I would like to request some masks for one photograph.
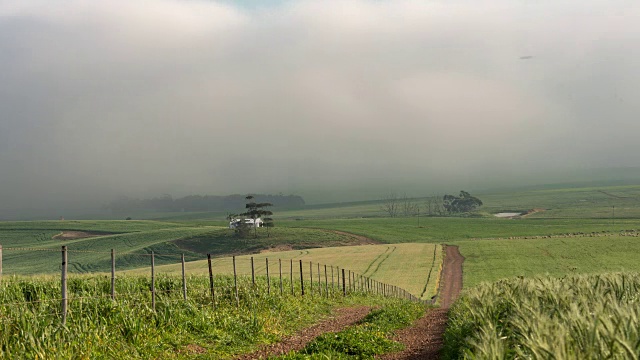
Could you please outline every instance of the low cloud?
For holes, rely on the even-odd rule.
[[[491,186],[496,177],[554,170],[612,166],[637,166],[638,102],[640,48],[638,44],[640,6],[631,1],[538,1],[298,1],[251,7],[208,1],[143,0],[98,2],[63,0],[53,5],[46,1],[9,0],[0,5],[0,208],[45,207],[54,204],[73,206],[101,203],[119,195],[150,196],[168,193],[178,196],[195,193],[297,192],[312,201],[367,198],[374,192],[411,186],[424,194],[459,185]]]

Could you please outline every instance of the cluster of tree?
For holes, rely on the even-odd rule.
[[[244,195],[213,196],[211,195],[192,195],[175,199],[168,195],[147,199],[135,199],[126,197],[122,197],[109,203],[105,208],[115,213],[120,213],[132,211],[184,212],[214,211],[229,212],[245,206],[246,199]],[[283,208],[291,208],[304,206],[305,202],[302,197],[295,195],[272,195],[258,194],[253,196],[256,203],[268,203]]]
[[[245,212],[237,214],[229,214],[227,217],[229,221],[237,220],[236,226],[234,228],[235,233],[242,238],[248,237],[253,228],[254,235],[257,239],[258,223],[256,220],[261,219],[261,226],[267,228],[267,237],[270,236],[269,228],[274,227],[273,219],[269,216],[273,215],[272,211],[266,209],[274,205],[273,204],[265,202],[260,203],[255,201],[255,197],[251,195],[247,195],[244,199],[248,202],[245,205]],[[247,223],[244,219],[252,219],[251,223]]]
[[[474,210],[483,205],[482,201],[476,197],[465,191],[460,191],[459,196],[449,195],[445,195],[443,198],[444,202],[443,207],[450,213],[459,213],[470,212]]]
[[[428,197],[423,199],[422,205],[415,198],[410,198],[405,194],[402,196],[398,196],[394,193],[390,193],[384,197],[380,209],[391,217],[396,217],[400,216],[409,217],[416,216],[422,214],[429,216],[444,216],[457,213],[471,212],[483,205],[482,201],[476,197],[465,191],[461,191],[458,196],[450,195],[439,196],[439,195]]]

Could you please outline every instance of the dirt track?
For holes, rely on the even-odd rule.
[[[441,277],[441,287],[439,296],[440,300],[440,304],[442,308],[448,309],[458,296],[462,288],[463,274],[462,269],[462,265],[464,261],[464,257],[459,252],[458,246],[445,245],[445,256],[443,270]]]
[[[385,355],[378,358],[390,360],[438,359],[443,343],[443,335],[446,328],[448,309],[458,296],[462,288],[462,265],[464,258],[460,253],[457,246],[444,245],[445,257],[440,281],[441,287],[439,292],[440,308],[432,309],[411,327],[403,329],[396,333],[395,340],[405,344],[405,351]],[[330,318],[287,338],[280,342],[263,348],[250,354],[244,354],[235,359],[260,359],[285,354],[293,350],[300,350],[313,339],[323,333],[339,331],[346,327],[355,323],[364,317],[371,309],[367,307],[340,309]]]
[[[443,341],[442,337],[446,329],[447,315],[448,309],[458,296],[462,288],[462,265],[464,258],[460,253],[457,246],[445,245],[445,256],[443,269],[440,282],[441,286],[439,294],[441,308],[431,310],[422,318],[417,321],[412,327],[401,330],[396,335],[396,340],[405,345],[405,350],[401,352],[390,354],[380,357],[381,359],[396,360],[439,359],[439,354],[442,347]]]
[[[354,324],[366,316],[371,311],[370,307],[361,306],[361,307],[339,309],[329,318],[309,328],[307,328],[296,334],[288,337],[279,342],[262,348],[255,352],[238,356],[235,360],[256,359],[264,359],[273,356],[283,355],[289,352],[302,349],[305,345],[318,336],[324,333],[331,332],[337,332],[350,325]]]
[[[73,240],[87,238],[102,236],[111,235],[115,233],[99,232],[77,231],[64,231],[52,237],[53,239],[64,240]]]

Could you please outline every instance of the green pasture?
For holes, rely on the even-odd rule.
[[[484,238],[503,238],[529,236],[561,235],[569,233],[592,232],[618,232],[623,229],[640,229],[640,219],[625,219],[616,221],[614,226],[609,219],[535,219],[531,218],[517,219],[483,218],[421,218],[419,227],[417,218],[362,218],[357,219],[306,220],[300,221],[281,221],[278,226],[287,227],[297,227],[325,229],[335,229],[368,237],[374,240],[386,243],[415,242],[435,242],[440,243],[454,240]]]
[[[619,186],[585,187],[521,191],[478,195],[483,200],[484,205],[481,211],[488,213],[494,213],[511,210],[525,211],[531,209],[544,209],[544,211],[530,215],[531,218],[572,218],[583,219],[588,218],[611,219],[615,216],[617,218],[640,218],[640,186],[635,185]]]
[[[59,230],[67,230],[90,231],[114,233],[122,233],[148,231],[155,230],[172,228],[185,227],[185,224],[161,221],[125,220],[56,220],[54,221],[14,221],[0,222],[0,234],[13,231],[27,231],[46,230],[50,231]]]
[[[478,212],[478,216],[492,217],[494,213],[506,211],[525,211],[533,209],[542,209],[546,210],[529,216],[533,218],[611,219],[614,215],[612,209],[615,205],[615,218],[640,218],[640,185],[574,187],[570,183],[558,188],[526,189],[511,189],[507,191],[479,192],[471,192],[483,201],[484,205]],[[284,209],[272,208],[276,220],[321,220],[334,219],[377,218],[389,216],[382,209],[383,200],[371,200],[358,202],[309,205],[298,209]],[[141,215],[140,218],[152,218],[162,221],[192,222],[203,221],[223,221],[227,213],[213,212],[195,212],[193,213],[152,213]],[[425,218],[425,197],[418,197],[410,200],[419,205],[421,216]],[[453,189],[450,194],[458,194]],[[381,199],[386,194],[380,194]]]
[[[351,246],[262,253],[253,255],[236,256],[236,273],[243,276],[251,275],[251,258],[253,256],[255,276],[266,276],[266,259],[269,260],[270,277],[279,277],[281,264],[284,279],[290,279],[292,273],[295,282],[300,276],[300,259],[303,263],[303,278],[308,281],[312,275],[314,281],[318,282],[318,275],[322,284],[337,282],[339,268],[372,278],[378,281],[398,286],[417,296],[427,299],[435,294],[442,256],[442,247],[437,244],[400,244]],[[233,260],[228,257],[212,259],[212,266],[214,274],[233,274]],[[206,260],[190,262],[186,264],[186,273],[206,275],[208,271],[208,264]],[[159,274],[180,275],[182,266],[177,261],[173,264],[160,266],[156,268]],[[126,271],[127,274],[149,274],[149,268]],[[427,280],[430,270],[432,273],[429,282]],[[325,278],[325,264],[327,268],[327,278]],[[318,271],[318,264],[320,264],[320,275]]]
[[[614,235],[614,236],[508,240],[470,240],[450,242],[459,246],[461,254],[465,257],[464,266],[464,287],[472,287],[482,282],[492,282],[502,278],[521,277],[530,277],[538,275],[563,276],[569,274],[593,273],[623,271],[640,271],[640,238],[636,237]]]
[[[156,252],[156,264],[171,263],[180,258],[180,254],[185,254],[188,261],[203,259],[207,253],[217,256],[232,254],[256,253],[271,249],[300,249],[350,245],[359,240],[351,236],[320,229],[291,228],[283,227],[270,229],[268,233],[265,229],[259,229],[258,238],[238,239],[230,229],[214,226],[187,226],[179,227],[173,223],[151,222],[139,222],[131,224],[127,221],[74,221],[65,226],[63,222],[40,222],[2,223],[0,230],[0,243],[3,247],[3,273],[8,274],[32,274],[58,272],[60,264],[60,250],[62,245],[66,245],[69,252],[70,271],[82,273],[108,271],[111,263],[110,252],[114,248],[116,255],[116,267],[126,269],[148,266],[150,262],[149,253]],[[119,233],[88,238],[69,240],[61,240],[53,237],[66,230],[76,230]],[[193,225],[188,222],[181,225]]]
[[[633,270],[638,251],[637,239],[617,236],[621,230],[640,229],[640,186],[618,186],[525,190],[476,194],[486,203],[476,217],[384,217],[379,201],[316,205],[301,209],[279,211],[274,207],[276,225],[267,237],[266,229],[259,229],[258,238],[237,239],[218,213],[182,213],[168,214],[161,220],[117,220],[113,221],[83,220],[12,222],[0,222],[0,244],[5,248],[3,270],[5,274],[53,273],[59,271],[60,245],[67,245],[70,252],[70,270],[76,272],[98,272],[110,269],[110,249],[116,250],[116,264],[119,269],[130,269],[149,266],[149,252],[155,251],[158,265],[175,263],[182,252],[189,261],[202,260],[208,252],[216,257],[253,254],[268,251],[300,250],[284,256],[299,258],[296,254],[307,249],[353,245],[360,241],[351,236],[333,232],[337,230],[367,237],[386,246],[408,243],[433,244],[458,244],[466,259],[465,266],[465,286],[515,275],[527,276],[547,273],[560,275],[570,272],[585,272]],[[334,254],[313,261],[345,267],[360,272],[364,271],[357,256]],[[104,234],[98,237],[74,240],[52,239],[55,235],[66,230],[86,231]],[[499,219],[489,214],[501,211],[522,211],[535,208],[546,210],[520,219]],[[402,286],[410,277],[403,276],[387,282]],[[582,238],[579,234],[596,233],[607,236],[600,238]],[[373,259],[365,257],[362,264],[370,264]],[[312,250],[319,257],[322,249]],[[531,239],[548,236],[552,239]]]

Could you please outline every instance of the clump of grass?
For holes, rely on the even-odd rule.
[[[608,358],[613,359],[637,359],[640,352],[640,275],[632,273],[564,277],[559,279],[547,277],[527,279],[519,278],[481,285],[468,291],[450,310],[449,325],[445,334],[444,358],[448,359],[489,358],[520,359],[545,359],[549,358],[566,359]]]

